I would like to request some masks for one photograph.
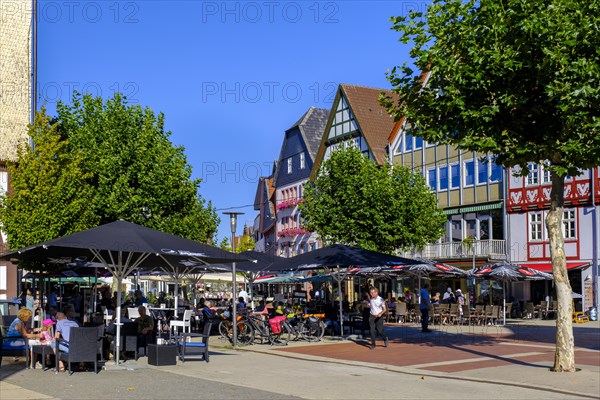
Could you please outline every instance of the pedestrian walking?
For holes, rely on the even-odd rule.
[[[379,336],[383,337],[384,343],[384,347],[388,347],[388,338],[384,332],[384,320],[383,316],[387,311],[385,301],[379,296],[377,288],[371,286],[370,291],[371,297],[369,303],[370,309],[369,322],[371,341],[370,349],[373,350],[376,346],[376,337]]]
[[[421,290],[420,295],[420,306],[421,318],[422,332],[432,332],[428,329],[429,319],[429,312],[431,301],[429,291],[430,286],[427,282]]]

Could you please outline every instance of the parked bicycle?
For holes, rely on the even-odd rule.
[[[300,317],[295,318],[295,323],[293,323],[288,319],[285,323],[291,328],[296,340],[305,340],[311,342],[320,341],[324,335],[325,329],[326,327],[324,323],[318,316],[311,314],[305,314]]]

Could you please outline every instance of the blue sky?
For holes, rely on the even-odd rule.
[[[73,89],[109,98],[117,91],[124,93],[130,101],[164,113],[173,144],[184,146],[194,177],[203,178],[199,193],[217,208],[222,221],[219,228],[218,237],[230,236],[228,220],[221,212],[231,208],[245,213],[239,223],[252,225],[256,213],[252,208],[258,177],[270,175],[273,161],[278,157],[284,132],[311,106],[330,108],[338,83],[344,83],[389,88],[384,72],[408,59],[408,47],[401,44],[389,21],[390,16],[405,15],[410,8],[423,8],[425,3],[408,1],[230,1],[112,1],[40,1],[38,13],[38,106],[45,105],[53,115],[57,101],[69,102]]]

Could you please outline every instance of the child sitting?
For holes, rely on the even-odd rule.
[[[54,347],[53,331],[52,327],[55,323],[52,319],[48,318],[41,322],[43,326],[39,329],[40,339],[30,340],[29,341],[30,348],[35,345],[42,346],[47,346]],[[32,349],[31,352],[31,366],[34,367],[35,361]],[[46,354],[46,358],[45,361],[46,365],[50,365],[50,354]]]

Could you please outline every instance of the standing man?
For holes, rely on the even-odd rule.
[[[420,306],[421,318],[422,332],[426,333],[431,332],[428,328],[429,320],[429,310],[431,302],[429,290],[430,286],[427,282],[424,286],[420,292]]]
[[[384,323],[383,316],[387,310],[385,302],[378,294],[378,289],[374,287],[370,287],[370,293],[371,297],[369,303],[370,309],[369,322],[371,341],[370,349],[373,350],[376,346],[376,336],[379,335],[383,337],[384,341],[384,347],[388,347],[388,338],[384,332]]]

